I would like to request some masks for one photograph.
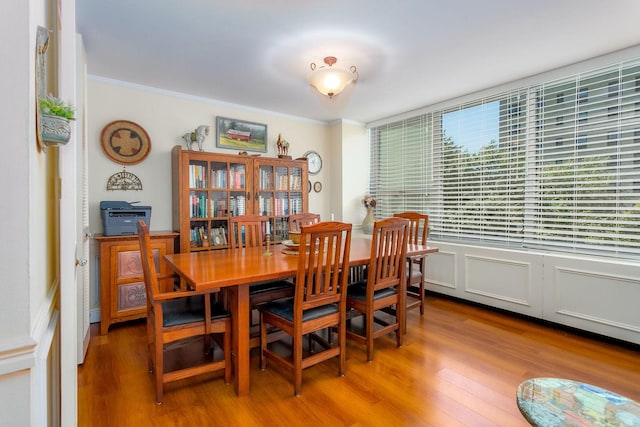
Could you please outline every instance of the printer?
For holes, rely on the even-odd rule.
[[[100,201],[101,214],[103,221],[105,236],[128,235],[137,234],[137,222],[142,219],[149,228],[150,221],[151,206],[136,206],[124,201]]]

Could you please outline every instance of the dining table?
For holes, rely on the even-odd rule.
[[[232,320],[232,356],[234,371],[234,387],[236,394],[240,396],[250,394],[250,326],[249,285],[257,282],[294,277],[297,273],[298,257],[282,245],[270,245],[269,251],[265,246],[232,250],[226,249],[167,254],[164,258],[167,264],[181,279],[188,288],[198,291],[209,290],[214,291],[224,288],[229,290],[229,308]],[[351,239],[349,262],[350,267],[364,266],[370,262],[372,236],[358,236]],[[438,248],[426,245],[407,244],[407,257],[425,256],[438,251]],[[399,304],[406,304],[406,281],[402,279]],[[400,327],[405,328],[406,317],[400,320]]]

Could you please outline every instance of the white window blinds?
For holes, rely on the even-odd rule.
[[[570,79],[542,84],[537,90],[539,99],[536,114],[539,125],[536,134],[536,157],[528,161],[535,178],[531,188],[532,202],[529,207],[525,238],[528,246],[550,248],[588,253],[605,251],[618,254],[640,254],[640,65],[636,62],[609,67],[576,76]]]
[[[430,238],[623,256],[639,257],[640,250],[640,59],[595,70],[565,79],[536,84],[375,128],[372,132],[372,161],[371,192],[378,198],[377,217],[387,217],[396,212],[411,210],[430,214]]]
[[[373,140],[371,157],[373,164],[371,170],[371,193],[377,198],[376,215],[381,218],[392,216],[394,212],[413,211],[422,211],[427,204],[427,189],[431,164],[426,160],[430,158],[431,145],[426,142],[429,136],[430,122],[426,116],[420,116],[407,120],[376,128],[371,133]]]
[[[433,113],[438,126],[434,126],[434,140],[436,145],[434,157],[434,175],[438,181],[435,191],[437,196],[429,213],[439,220],[432,222],[432,234],[438,238],[454,240],[478,240],[486,242],[521,243],[523,238],[524,194],[524,170],[526,139],[526,92],[515,91],[510,93]]]

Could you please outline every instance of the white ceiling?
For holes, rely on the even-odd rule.
[[[327,122],[343,119],[366,123],[631,46],[640,45],[640,0],[301,0],[76,0],[77,27],[86,47],[90,75],[168,90],[258,109]],[[331,100],[317,93],[307,82],[311,62],[322,64],[322,58],[330,55],[338,57],[337,65],[358,67],[359,81]]]

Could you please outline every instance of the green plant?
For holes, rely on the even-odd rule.
[[[70,102],[66,103],[60,99],[50,94],[45,97],[39,99],[40,110],[42,114],[47,114],[61,117],[65,118],[69,120],[75,120],[75,108]]]

